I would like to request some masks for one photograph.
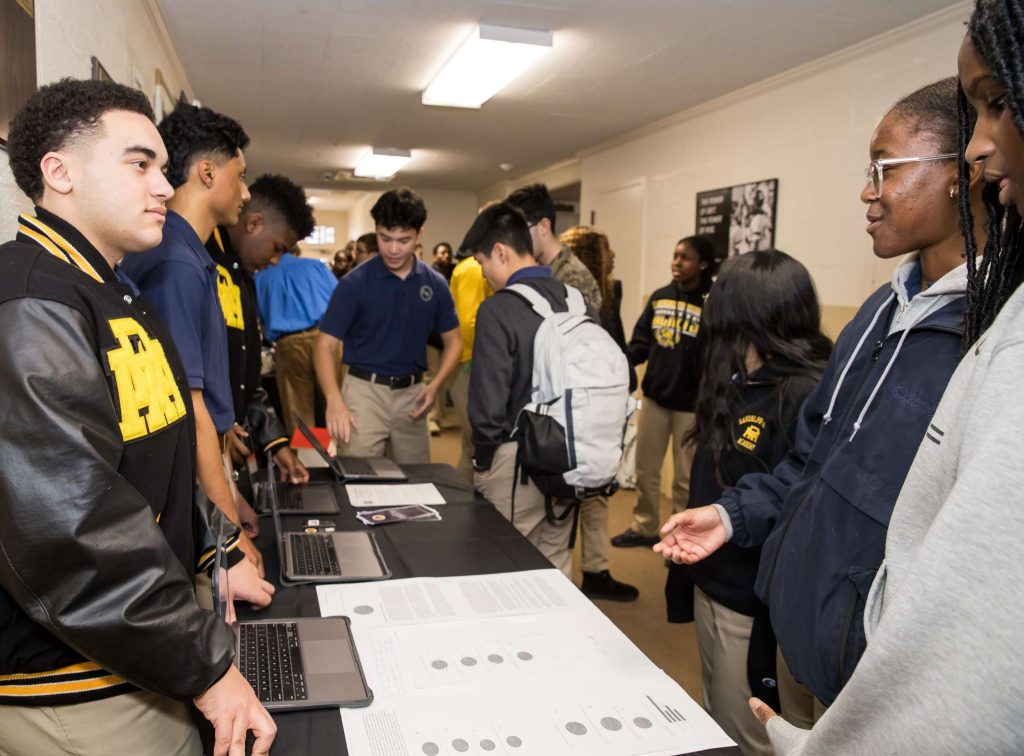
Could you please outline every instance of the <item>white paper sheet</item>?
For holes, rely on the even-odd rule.
[[[346,487],[350,503],[354,508],[371,507],[378,508],[418,504],[423,504],[433,506],[446,504],[445,500],[434,484],[358,484],[348,483]]]
[[[548,570],[448,578],[422,578],[375,583],[317,586],[323,616],[342,614],[351,617],[353,634],[375,702],[368,709],[341,710],[349,752],[377,756],[474,753],[518,754],[674,754],[732,745],[727,737],[687,694],[658,668],[558,570]]]
[[[538,614],[547,611],[572,607],[589,608],[600,613],[558,569],[544,569],[509,573],[446,578],[415,578],[373,583],[336,584],[316,586],[321,616],[349,616],[354,627],[386,625],[391,626],[413,623],[420,627],[429,622],[445,622],[480,618]]]

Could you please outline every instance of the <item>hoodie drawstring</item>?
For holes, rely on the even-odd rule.
[[[882,313],[896,297],[895,293],[891,293],[876,311],[869,325],[865,330],[841,373],[827,409],[823,418],[823,425],[827,425],[832,419],[832,414],[840,391],[847,375],[857,357],[867,338],[875,326]],[[860,418],[863,419],[863,413]]]
[[[893,354],[856,420],[853,426],[853,431],[849,439],[852,442],[860,428],[866,414],[897,358],[906,339],[910,332],[910,328],[906,328],[902,333]]]

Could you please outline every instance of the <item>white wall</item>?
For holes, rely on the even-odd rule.
[[[334,226],[335,230],[335,243],[324,245],[300,244],[304,256],[317,256],[330,261],[336,251],[343,248],[349,240],[349,217],[347,212],[342,211],[320,210],[314,207],[314,218],[317,225]]]
[[[37,82],[42,85],[64,77],[89,78],[91,74],[91,57],[96,56],[110,75],[118,82],[132,85],[133,69],[138,73],[152,102],[155,83],[155,70],[160,67],[169,95],[174,99],[182,89],[191,97],[192,91],[153,0],[35,0],[35,23]],[[0,150],[0,240],[10,240],[16,233],[16,213],[32,210],[31,202],[17,189],[10,172],[6,153]]]
[[[533,183],[545,183],[550,190],[561,188],[581,181],[581,162],[575,157],[560,162],[551,166],[499,182],[478,191],[477,195],[478,207],[492,200],[502,200],[516,188]]]
[[[450,243],[455,251],[476,215],[477,206],[477,194],[473,192],[429,189],[420,190],[413,187],[414,191],[424,200],[428,213],[423,239],[424,257],[429,263],[433,246],[443,241]],[[382,192],[369,192],[354,204],[349,214],[349,236],[354,239],[365,233],[374,231],[374,225],[369,212]]]
[[[669,260],[676,240],[695,231],[695,193],[766,178],[779,178],[776,245],[804,262],[813,274],[823,304],[847,312],[889,277],[890,265],[875,262],[865,229],[865,207],[859,200],[870,137],[878,121],[898,98],[928,83],[956,73],[956,55],[972,5],[965,3],[867,42],[678,115],[602,147],[582,153],[581,176],[582,187],[581,218],[588,220],[602,193],[638,182],[644,188],[640,240],[610,239],[616,251],[633,245],[633,255],[617,254],[618,275],[637,289],[625,298],[636,306],[622,315],[628,330],[637,316],[640,297],[668,280]],[[595,225],[603,225],[599,212]]]

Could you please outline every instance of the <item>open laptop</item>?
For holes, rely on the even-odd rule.
[[[293,485],[273,481],[268,478],[261,486],[273,485],[277,489],[279,506],[283,512],[290,514],[301,514],[320,515],[335,514],[340,511],[334,491],[334,483],[309,482],[304,484]],[[269,498],[261,495],[257,500],[257,510],[259,514],[270,514],[269,505]]]
[[[374,696],[367,685],[350,630],[348,617],[325,618],[292,618],[228,623],[235,633],[235,664],[253,688],[261,702],[269,711],[280,710],[369,706]],[[222,562],[226,518],[221,518],[213,576],[213,599],[219,616],[227,621],[228,574]],[[220,589],[222,581],[225,589],[223,598]]]
[[[389,578],[391,574],[381,555],[374,534],[365,530],[328,533],[286,532],[282,526],[276,486],[263,486],[263,493],[268,498],[275,528],[282,582],[295,583],[333,583],[378,580]],[[274,465],[272,454],[268,452],[268,475],[274,476]]]
[[[294,418],[300,431],[325,461],[336,476],[343,481],[364,481],[395,482],[406,481],[407,477],[396,463],[385,457],[364,457],[332,456],[300,417],[296,414]]]

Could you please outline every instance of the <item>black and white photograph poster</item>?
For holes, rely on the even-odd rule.
[[[709,237],[714,245],[718,262],[728,257],[751,251],[774,248],[778,179],[767,179],[698,193],[696,209],[696,233]]]

